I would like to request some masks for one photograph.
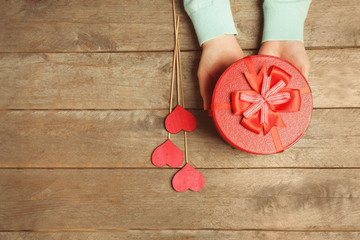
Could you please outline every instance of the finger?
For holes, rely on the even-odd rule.
[[[213,80],[211,76],[205,72],[203,71],[199,71],[198,73],[199,85],[200,89],[200,93],[202,97],[204,110],[209,110],[210,108],[211,103],[211,99],[213,84]]]
[[[308,82],[309,78],[310,72],[310,63],[307,63],[309,64],[301,68],[301,70],[300,70]]]

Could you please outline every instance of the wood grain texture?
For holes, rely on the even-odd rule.
[[[360,77],[360,68],[354,66],[360,64],[360,48],[356,48],[354,49],[318,50],[309,51],[309,57],[312,66],[309,79],[309,83],[312,89],[314,101],[314,107],[360,107],[360,84],[359,77],[353,77],[350,75],[354,74]],[[348,102],[346,106],[344,104],[344,102]]]
[[[166,110],[134,110],[130,111],[0,111],[0,167],[13,167],[18,168],[35,167],[54,168],[58,167],[85,168],[91,167],[110,168],[153,168],[150,159],[153,150],[166,140],[167,133],[164,127],[164,119],[167,114]],[[310,127],[302,139],[288,150],[280,154],[261,156],[246,153],[232,147],[223,141],[217,133],[210,117],[204,111],[194,111],[199,127],[193,132],[189,133],[189,157],[192,164],[199,168],[247,168],[270,167],[359,167],[360,152],[359,148],[360,132],[360,113],[360,109],[323,109],[314,111]],[[183,133],[172,135],[173,142],[183,150]]]
[[[14,1],[2,1],[0,5],[0,24],[2,28],[0,35],[0,52],[75,52],[116,51],[148,51],[169,50],[173,49],[173,26],[172,5],[170,0],[159,0],[149,5],[147,0],[132,1],[128,0],[120,1],[113,0],[103,1],[90,0],[74,1],[29,1],[18,0]],[[336,46],[359,46],[360,32],[359,26],[360,18],[359,14],[360,8],[357,0],[341,0],[331,1],[313,0],[305,26],[305,43],[307,47]],[[261,40],[262,28],[262,1],[256,0],[232,0],[231,3],[235,24],[239,34],[237,38],[244,49],[254,49],[258,47]],[[191,50],[199,48],[193,27],[183,8],[181,0],[177,4],[178,13],[181,17],[180,37],[183,49]]]
[[[221,239],[232,240],[255,240],[289,240],[287,239],[296,240],[358,240],[360,237],[360,232],[296,232],[262,231],[232,231],[210,230],[151,230],[153,231],[145,230],[126,230],[119,232],[68,232],[0,232],[0,239],[5,240],[11,240],[15,239],[20,240],[46,240],[50,239],[55,240],[83,239],[90,240],[139,240],[146,239],[163,240],[167,239],[176,240],[186,239],[207,240],[217,240]]]
[[[172,56],[170,53],[139,53],[112,54],[105,53],[101,54],[29,54],[1,55],[0,72],[2,87],[0,91],[1,95],[1,106],[5,108],[46,109],[103,109],[110,108],[115,109],[120,108],[135,109],[163,107],[168,106],[170,85]]]
[[[69,54],[64,54],[0,54],[0,108],[7,109],[151,109],[168,108],[172,63],[172,53],[105,53]],[[308,51],[312,64],[312,68],[309,81],[313,91],[314,103],[314,108],[349,107],[360,107],[360,82],[358,78],[360,71],[358,64],[360,60],[360,48],[354,49],[310,50]],[[200,55],[200,52],[182,52],[182,58],[187,108],[202,108],[202,101],[199,92],[196,74]],[[246,54],[255,53],[247,50]]]
[[[25,230],[40,229],[44,231],[55,229],[63,230],[90,229],[106,230],[151,229],[193,230],[197,229],[260,230],[293,230],[352,231],[360,229],[360,170],[340,169],[333,170],[327,169],[285,169],[201,170],[207,183],[201,192],[192,192],[178,193],[171,189],[170,181],[176,170],[153,169],[77,170],[34,170],[0,170],[0,192],[5,193],[0,195],[0,230]]]
[[[180,0],[176,1],[178,13],[181,17],[180,38],[182,49],[182,58],[187,106],[192,108],[198,122],[198,129],[188,134],[190,163],[201,171],[205,178],[205,188],[199,192],[176,193],[171,186],[171,179],[178,169],[156,168],[150,161],[152,151],[167,138],[163,120],[167,114],[174,40],[172,6],[172,0],[147,1],[143,0],[93,0],[65,1],[16,0],[0,2],[0,239],[197,239],[298,239],[305,240],[360,239],[360,127],[360,30],[360,6],[357,0],[312,1],[305,27],[305,43],[312,66],[309,82],[313,91],[315,109],[310,127],[302,139],[284,153],[267,156],[252,155],[233,148],[223,141],[206,113],[199,110],[202,106],[196,75],[200,52],[195,33]],[[262,0],[230,0],[238,34],[237,39],[247,54],[255,54],[261,40],[262,18]],[[172,141],[183,150],[183,134],[172,135]]]

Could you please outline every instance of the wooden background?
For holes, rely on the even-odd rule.
[[[202,110],[196,75],[197,67],[201,53],[191,24],[182,6],[182,1],[177,1],[177,9],[181,19],[180,36],[185,84],[186,101],[198,120],[198,129],[189,134],[189,161],[203,173],[207,184],[201,192],[176,193],[169,184],[177,169],[155,168],[150,161],[151,151],[165,140],[164,118],[167,114],[174,38],[171,0],[103,0],[62,1],[50,0],[13,0],[0,1],[0,239],[250,239],[360,239],[360,5],[358,0],[313,0],[305,26],[305,43],[312,65],[309,81],[313,91],[314,109],[311,125],[304,137],[290,149],[281,154],[266,156],[251,155],[232,148],[218,136],[210,118]],[[262,24],[262,0],[233,0],[231,4],[239,34],[237,38],[247,54],[255,54],[260,44]],[[174,135],[175,144],[181,145],[183,134]]]

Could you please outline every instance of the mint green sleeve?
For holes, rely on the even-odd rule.
[[[264,25],[262,42],[268,41],[281,40],[297,40],[303,42],[303,35],[304,23],[310,6],[311,0],[264,0],[263,6],[264,14]]]
[[[212,39],[225,34],[232,34],[236,35],[237,33],[234,23],[229,0],[184,0],[184,5],[185,9],[193,23],[198,39],[200,46],[205,42]]]

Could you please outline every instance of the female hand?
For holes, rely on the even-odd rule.
[[[217,80],[226,69],[232,64],[238,60],[244,57],[243,52],[234,35],[223,35],[208,41],[203,44],[202,47],[203,48],[198,70],[197,74],[199,81],[200,92],[203,100],[203,104],[204,110],[209,110],[211,103],[212,92]]]
[[[299,41],[268,41],[263,43],[259,51],[259,55],[269,55],[278,57],[283,59],[291,63],[302,72],[306,79],[308,79],[310,71],[310,62],[306,53],[305,48],[303,43]]]

